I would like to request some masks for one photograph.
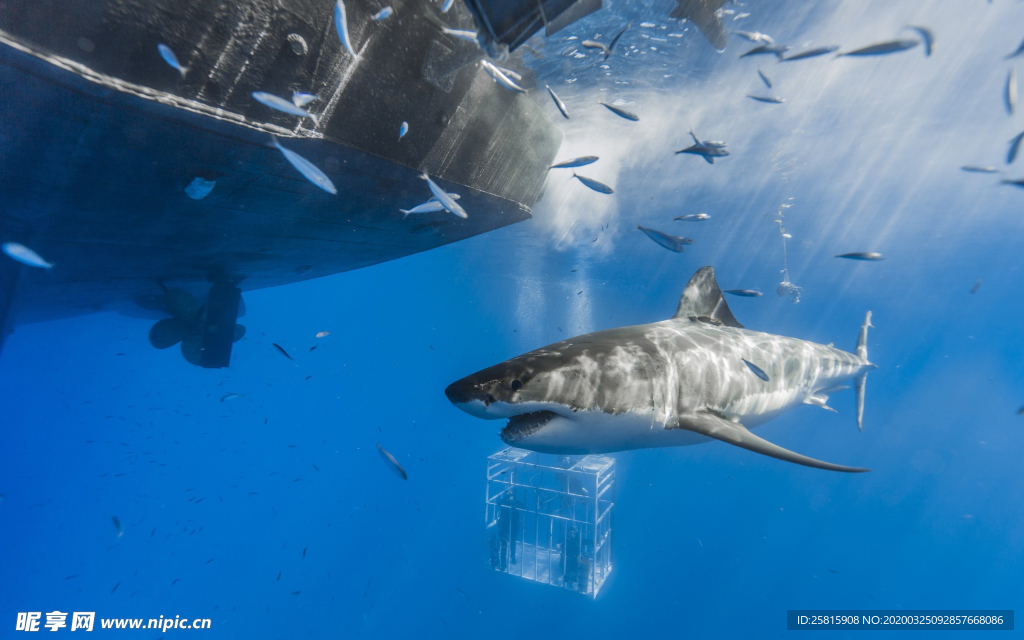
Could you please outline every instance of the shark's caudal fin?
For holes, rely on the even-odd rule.
[[[856,377],[854,383],[856,398],[856,412],[858,430],[863,431],[863,417],[865,397],[865,393],[867,370]],[[856,355],[866,361],[868,357],[867,352],[867,344],[868,328],[873,326],[871,323],[872,312],[868,311],[859,333],[856,349]]]
[[[810,467],[834,471],[853,473],[870,471],[870,469],[844,466],[817,460],[785,449],[756,436],[744,426],[708,412],[701,412],[683,417],[678,421],[678,428],[685,429],[765,455],[786,461]]]
[[[714,271],[712,267],[706,266],[696,272],[691,278],[683,292],[673,318],[684,318],[692,316],[710,318],[720,322],[724,325],[743,329],[743,325],[736,320],[723,297],[714,277]]]
[[[677,0],[678,5],[669,15],[674,18],[689,20],[695,24],[715,49],[722,52],[727,47],[727,36],[723,26],[717,14],[718,9],[725,4],[725,0]]]

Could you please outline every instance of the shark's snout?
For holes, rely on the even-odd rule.
[[[449,385],[445,390],[445,394],[449,401],[456,405],[459,405],[467,403],[474,399],[474,395],[475,389],[473,384],[468,378],[464,378]]]

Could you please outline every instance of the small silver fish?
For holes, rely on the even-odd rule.
[[[915,31],[921,36],[924,47],[925,56],[929,58],[932,53],[935,40],[934,33],[929,28],[921,26],[909,25],[905,28]]]
[[[1024,178],[1019,179],[1007,179],[1001,180],[1001,183],[1004,184],[1021,187],[1024,188]]]
[[[848,56],[866,56],[883,55],[908,50],[921,43],[915,39],[896,39],[898,40],[887,41],[864,47],[847,52],[838,54],[837,57]]]
[[[637,228],[659,245],[674,252],[681,253],[684,251],[684,246],[694,243],[692,239],[670,235],[655,229],[645,227],[638,225]]]
[[[774,44],[774,40],[769,35],[759,32],[753,32],[734,30],[732,33],[739,35],[751,42],[767,44]]]
[[[773,104],[781,104],[785,102],[785,99],[779,97],[773,96],[763,96],[748,94],[747,97],[754,100],[761,102]]]
[[[602,43],[597,41],[589,40],[585,40],[581,42],[582,47],[597,49],[603,52],[606,58],[610,55],[610,51],[608,47]]]
[[[598,103],[602,105],[617,115],[625,119],[632,121],[639,121],[639,116],[615,106],[602,102]]]
[[[758,74],[760,78],[767,88],[772,88],[773,85],[772,82],[760,68],[758,68]]]
[[[820,47],[814,48],[781,58],[781,61],[793,61],[807,59],[826,55],[839,49],[839,46],[824,46]]]
[[[296,152],[287,149],[281,146],[277,138],[272,136],[273,146],[281,152],[289,163],[310,182],[319,188],[333,195],[337,195],[337,190],[332,182],[323,172],[310,162]]]
[[[518,82],[522,80],[522,75],[511,69],[504,67],[496,66],[497,69],[510,78]]]
[[[771,43],[767,43],[754,48],[740,55],[739,58],[755,55],[774,54],[777,58],[781,59],[783,54],[790,48],[785,45],[778,45]]]
[[[712,140],[704,141],[700,140],[695,134],[692,128],[689,133],[697,146],[715,149],[724,149],[728,146],[726,142],[720,141],[710,141]],[[728,153],[724,154],[728,156]]]
[[[1022,41],[1014,52],[1005,57],[1007,59],[1011,59],[1018,56],[1022,53],[1024,53],[1024,41]]]
[[[214,188],[216,181],[209,181],[199,177],[195,177],[184,189],[187,196],[194,200],[200,200],[206,197]]]
[[[614,190],[610,187],[598,181],[578,175],[574,171],[573,176],[589,188],[597,192],[604,194],[613,194]]]
[[[966,165],[961,167],[961,170],[968,172],[987,173],[998,173],[999,171],[996,167],[990,166],[982,166]],[[1024,136],[1024,134],[1020,135]]]
[[[743,361],[747,366],[757,377],[766,382],[769,382],[769,377],[763,370],[747,360],[743,359]]]
[[[300,108],[303,107],[311,102],[319,99],[318,95],[293,91],[292,96],[292,102],[295,106]]]
[[[335,7],[334,16],[335,28],[341,43],[346,50],[354,57],[358,57],[352,45],[348,29],[346,8],[343,0],[337,0]]]
[[[244,397],[244,394],[230,393],[223,396],[220,400],[223,403],[235,399],[239,398]]]
[[[1010,140],[1009,147],[1006,160],[1006,164],[1010,164],[1014,162],[1018,154],[1021,144],[1024,139],[1024,132],[1022,132]]]
[[[2,245],[3,252],[11,258],[23,264],[37,268],[50,269],[55,265],[48,262],[32,250],[25,246],[14,242],[7,242]]]
[[[400,475],[403,480],[407,480],[408,476],[405,470],[393,455],[385,449],[378,443],[377,447],[383,459],[390,464],[393,470]]]
[[[468,215],[464,209],[446,192],[430,179],[429,174],[423,173],[420,177],[427,181],[429,188],[437,200],[451,213],[459,217],[466,219]]]
[[[976,294],[977,292],[980,288],[982,284],[982,280],[978,279],[970,291],[971,294]]]
[[[757,290],[750,290],[740,289],[738,290],[724,290],[723,293],[729,293],[729,294],[741,297],[762,297],[763,293]]]
[[[444,0],[443,4],[441,9],[442,13],[447,13],[450,9],[454,2],[454,0]]]
[[[485,59],[480,61],[481,65],[494,81],[504,88],[511,91],[521,93],[527,93],[527,90],[518,85],[499,68]]]
[[[550,167],[551,169],[558,168],[574,168],[589,165],[599,160],[598,156],[583,156],[559,163]]]
[[[116,516],[112,516],[112,521],[116,529],[117,533],[117,538],[123,537],[123,529],[121,524],[119,520]]]
[[[479,44],[478,37],[478,33],[475,31],[452,29],[446,27],[442,27],[443,32],[446,34],[459,39],[476,44]]]
[[[400,209],[399,211],[403,213],[403,218],[407,217],[410,214],[428,213],[433,212],[445,211],[446,209],[443,204],[439,202],[436,198],[433,197],[427,201],[408,210]],[[452,198],[456,200],[461,197],[459,194],[449,193]]]
[[[264,92],[256,91],[251,94],[253,98],[262,104],[272,109],[291,115],[310,118],[316,126],[319,124],[319,118],[306,110],[281,97]]]
[[[1004,102],[1008,114],[1012,115],[1015,110],[1018,98],[1018,90],[1016,76],[1014,67],[1012,67],[1008,73],[1005,89]]]
[[[700,221],[709,219],[712,217],[708,214],[704,213],[698,213],[696,214],[689,214],[681,216],[674,218],[674,220],[685,221]]]
[[[885,259],[882,254],[875,252],[856,252],[850,253],[836,255],[837,258],[842,258],[866,261],[880,261]]]
[[[381,21],[391,16],[394,10],[391,6],[386,6],[372,16],[372,19],[376,21]]]
[[[606,51],[605,56],[605,60],[609,57],[614,50],[615,46],[624,33],[632,26],[632,20],[620,29],[612,39],[609,44]]]
[[[566,105],[564,103],[550,87],[549,85],[545,85],[547,90],[549,93],[556,106],[565,119],[569,119],[569,116]]]
[[[157,45],[158,51],[163,60],[170,66],[179,72],[182,78],[184,78],[189,70],[189,68],[181,65],[178,60],[174,52],[166,45],[161,43]]]
[[[407,122],[403,121],[400,126],[399,133],[399,141],[408,133],[409,127]]]

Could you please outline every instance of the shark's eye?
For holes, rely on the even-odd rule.
[[[519,391],[522,387],[522,383],[519,379],[514,379],[511,384],[511,387],[513,391]]]

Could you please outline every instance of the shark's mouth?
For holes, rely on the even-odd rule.
[[[506,425],[502,430],[500,434],[502,440],[507,444],[511,445],[535,433],[541,429],[559,414],[550,411],[542,410],[511,417]]]

